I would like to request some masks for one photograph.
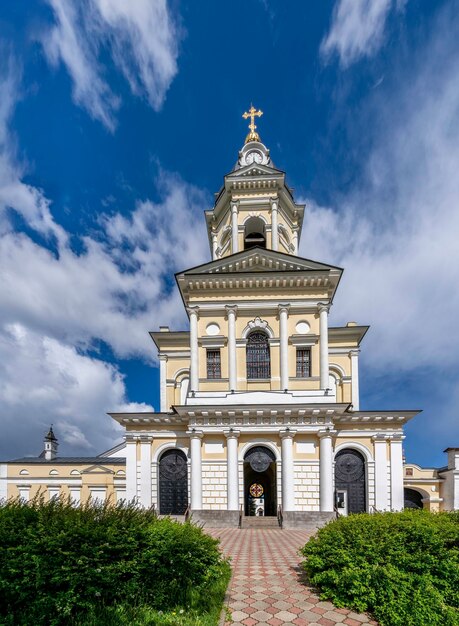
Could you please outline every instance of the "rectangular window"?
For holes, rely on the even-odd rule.
[[[310,377],[311,374],[310,365],[311,358],[310,360],[311,353],[310,348],[297,348],[296,353],[296,377],[303,378]]]
[[[207,349],[207,379],[221,379],[221,358],[220,349]]]

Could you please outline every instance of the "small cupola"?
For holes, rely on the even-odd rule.
[[[55,459],[57,455],[58,447],[58,441],[53,431],[52,424],[49,430],[45,437],[44,442],[44,457],[47,461]]]

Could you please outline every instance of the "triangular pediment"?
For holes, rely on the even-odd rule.
[[[266,176],[274,176],[284,175],[284,172],[275,168],[266,165],[256,164],[251,164],[240,168],[228,174],[226,178],[239,178],[243,177]]]
[[[111,470],[108,468],[101,465],[93,465],[80,472],[83,474],[114,474],[113,470]]]
[[[326,272],[337,271],[341,273],[341,268],[306,259],[299,257],[257,247],[255,247],[190,269],[179,274],[185,275],[229,273],[278,272],[302,272],[306,271],[315,272]]]

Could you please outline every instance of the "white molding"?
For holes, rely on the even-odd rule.
[[[154,453],[152,457],[152,463],[159,463],[160,457],[166,450],[173,449],[178,449],[185,453],[187,459],[189,459],[189,447],[181,445],[175,442],[167,442],[158,447]],[[157,437],[155,432],[154,438],[156,439]]]
[[[263,331],[267,333],[271,339],[275,338],[274,332],[266,320],[263,320],[258,316],[253,319],[254,320],[249,321],[247,325],[244,329],[241,335],[242,339],[247,339],[250,332],[255,330],[259,330]]]
[[[334,456],[342,449],[349,448],[354,449],[362,453],[365,458],[367,462],[374,462],[374,459],[369,450],[364,445],[354,441],[346,441],[335,447]],[[369,436],[369,432],[364,432],[365,436]]]
[[[248,442],[240,447],[238,453],[238,460],[244,462],[244,458],[247,453],[251,448],[259,446],[263,446],[269,448],[274,454],[277,462],[281,461],[281,456],[278,448],[273,444],[271,440],[260,438],[258,438],[252,442]],[[276,432],[279,433],[279,427]]]

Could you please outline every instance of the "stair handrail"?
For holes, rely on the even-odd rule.
[[[239,516],[238,524],[238,528],[241,529],[242,527],[243,510],[243,506],[241,503],[240,507]]]
[[[188,505],[185,511],[184,517],[184,521],[187,522],[188,522],[191,516],[191,512],[190,505]]]
[[[283,516],[282,507],[279,503],[277,511],[277,517],[279,526],[282,530],[283,524]]]

